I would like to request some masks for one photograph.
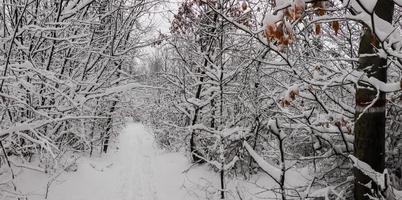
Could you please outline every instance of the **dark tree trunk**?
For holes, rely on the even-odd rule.
[[[203,156],[200,151],[197,150],[196,143],[196,132],[194,129],[191,133],[190,140],[190,150],[192,159],[194,163],[202,163],[206,162],[199,156]],[[199,110],[199,108],[196,108],[191,125],[195,125],[196,124]]]
[[[375,170],[382,173],[384,169],[385,147],[385,116],[386,94],[383,92],[378,92],[371,86],[360,82],[356,94],[356,105],[355,120],[354,135],[355,133],[354,153],[357,158],[367,163]],[[371,56],[367,54],[376,54],[376,48],[381,48],[379,44],[373,38],[372,30],[366,28],[365,32],[361,39],[359,47],[359,55],[365,55],[359,58],[359,65],[358,70],[366,72],[369,77],[374,77],[384,82],[387,82],[387,60],[376,55]],[[370,178],[363,174],[360,170],[354,169],[355,183],[354,182],[355,189],[354,196],[356,200],[365,200],[370,198],[365,194],[374,195],[371,191],[378,192],[375,185],[372,191],[364,185],[370,182]],[[392,21],[393,10],[394,6],[392,0],[379,0],[376,5],[375,12],[379,17],[389,22]],[[362,114],[363,110],[373,102],[373,105]]]
[[[112,115],[115,110],[117,103],[117,101],[113,101],[112,106],[110,110],[110,114],[106,124],[107,127],[105,131],[105,136],[104,138],[102,151],[105,153],[107,153],[109,145],[110,135],[112,130],[113,124],[113,120]]]

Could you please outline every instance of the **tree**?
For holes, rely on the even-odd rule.
[[[138,86],[137,80],[129,72],[128,68],[139,55],[139,49],[153,43],[153,39],[143,37],[149,28],[148,24],[138,22],[158,2],[153,0],[123,1],[118,0],[56,1],[23,1],[5,0],[0,3],[0,25],[1,29],[0,48],[0,70],[2,75],[0,82],[0,114],[1,128],[0,133],[1,161],[17,157],[28,163],[37,159],[46,172],[51,173],[56,170],[57,159],[61,159],[67,151],[90,152],[95,148],[103,149],[106,153],[109,140],[117,123],[124,120],[123,112],[124,102],[124,93]],[[13,166],[9,165],[11,174]]]
[[[359,83],[356,93],[356,108],[354,132],[355,136],[355,156],[360,160],[370,165],[375,171],[384,172],[385,152],[386,107],[386,93],[376,88],[369,84]],[[359,65],[358,70],[364,71],[368,77],[375,77],[376,79],[385,83],[387,82],[387,57],[378,56],[379,51],[383,51],[382,44],[379,43],[377,36],[373,34],[376,28],[382,27],[374,24],[368,24],[365,28],[364,33],[361,39],[359,47]],[[355,183],[355,199],[370,199],[369,195],[373,196],[377,196],[379,191],[374,183],[371,188],[365,186],[372,180],[359,169],[354,169]],[[377,16],[391,24],[392,22],[394,10],[394,1],[383,0],[377,1],[374,10],[364,10],[373,17]],[[363,4],[362,9],[367,9]]]
[[[239,23],[226,13],[213,8],[213,3],[207,3],[211,8],[229,23],[248,34],[267,48],[276,62],[276,66],[271,64],[273,72],[278,74],[272,79],[277,79],[276,83],[265,82],[266,86],[278,89],[267,93],[274,96],[273,100],[278,101],[276,115],[268,116],[280,120],[277,127],[284,130],[282,134],[291,135],[295,131],[300,131],[298,135],[310,140],[313,145],[312,151],[308,153],[315,166],[318,157],[321,166],[330,164],[327,159],[331,154],[331,161],[338,163],[336,167],[320,169],[319,173],[331,180],[336,173],[346,175],[334,180],[335,188],[342,187],[342,182],[351,171],[342,170],[351,161],[347,159],[353,152],[382,173],[383,167],[378,167],[384,159],[384,134],[386,122],[385,117],[385,109],[375,107],[385,105],[385,93],[393,93],[401,90],[400,81],[400,75],[392,76],[392,80],[397,82],[386,83],[385,63],[390,62],[386,67],[400,72],[400,61],[399,54],[401,47],[397,34],[398,24],[392,25],[393,2],[384,3],[379,1],[368,4],[361,1],[348,2],[342,5],[333,1],[314,1],[310,2],[298,1],[280,1],[277,5],[273,5],[274,11],[265,17],[264,31],[255,30]],[[367,27],[358,51],[357,43],[353,41],[356,36],[354,32],[362,30],[363,25]],[[364,147],[372,147],[363,143],[375,141],[376,147],[371,149],[369,154],[364,154]],[[356,71],[357,52],[361,55],[359,69],[365,68],[365,71]],[[356,167],[356,181],[359,181],[361,168]],[[356,109],[353,108],[353,97],[356,92]],[[351,13],[355,16],[352,20],[343,12]],[[355,137],[351,136],[353,123],[355,127]],[[296,156],[292,151],[288,148],[286,154]],[[356,195],[363,195],[357,191],[362,187],[356,185]],[[377,41],[376,48],[372,48],[373,38]],[[375,158],[371,156],[376,153],[380,152],[380,156]],[[278,141],[283,144],[284,137],[280,136]],[[375,13],[378,8],[378,17],[383,16],[384,20],[379,19]],[[379,111],[383,112],[372,115],[370,111]],[[375,133],[375,137],[366,137],[370,133]],[[368,70],[366,67],[374,63],[376,64]],[[357,91],[349,85],[357,85]],[[378,55],[370,56],[366,53],[374,53]],[[387,10],[387,15],[379,12]],[[339,20],[345,21],[343,27]],[[300,147],[308,146],[304,142]],[[382,196],[376,192],[374,196]],[[265,127],[271,127],[268,122]],[[351,144],[355,143],[356,150]],[[365,88],[361,88],[363,81]],[[375,118],[379,119],[373,124]],[[283,65],[286,69],[278,66]],[[338,52],[332,50],[337,48]],[[285,193],[282,197],[289,195]]]
[[[392,177],[385,187],[370,195],[382,198],[385,188],[395,188],[402,181],[395,163],[400,163],[402,148],[395,143],[402,138],[399,130],[400,118],[395,116],[401,111],[400,93],[401,87],[401,42],[399,32],[401,24],[391,20],[393,14],[395,19],[400,19],[400,12],[394,11],[385,3],[378,1],[329,1],[267,1],[250,0],[246,1],[185,1],[173,20],[169,54],[164,72],[167,86],[173,93],[167,105],[173,105],[175,112],[182,115],[169,118],[170,125],[187,133],[191,153],[194,161],[204,160],[220,172],[221,180],[228,180],[226,175],[241,172],[244,178],[252,176],[257,166],[277,184],[260,192],[276,192],[282,199],[326,197],[353,198],[353,167],[357,178],[364,177],[364,168],[357,166],[364,163],[383,177]],[[311,182],[292,187],[287,184],[299,170],[309,170]],[[364,154],[364,141],[378,144],[374,151],[384,152],[374,159],[380,162],[370,163],[374,153]],[[232,161],[235,154],[238,159],[230,170],[221,170]],[[389,172],[382,174],[384,167],[376,167],[385,158]],[[387,10],[387,21],[377,18],[383,10]],[[367,134],[375,132],[376,136],[367,138]],[[370,111],[382,111],[374,116]],[[356,185],[356,196],[361,187]],[[381,119],[373,122],[375,118]],[[379,182],[370,178],[375,183]]]
[[[242,35],[237,35],[236,31],[231,24],[227,24],[214,10],[218,10],[223,13],[227,13],[241,23],[251,22],[248,15],[242,15],[245,10],[236,1],[226,0],[210,3],[199,1],[186,1],[182,3],[177,14],[175,15],[171,29],[172,35],[169,45],[174,51],[170,70],[165,71],[165,76],[174,88],[177,102],[175,106],[186,118],[184,128],[189,129],[189,148],[192,155],[192,160],[197,163],[206,162],[212,165],[220,173],[220,198],[225,199],[225,174],[238,159],[239,150],[242,146],[241,141],[229,137],[243,132],[245,120],[241,113],[236,110],[239,105],[237,93],[239,88],[236,84],[244,69],[255,61],[244,60],[231,54],[239,54],[242,48],[246,53],[252,51],[249,40],[242,40]],[[181,125],[184,123],[179,121],[175,125]],[[227,148],[233,150],[228,153]]]

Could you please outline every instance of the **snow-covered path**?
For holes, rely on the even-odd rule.
[[[100,157],[89,158],[84,156],[77,160],[77,171],[63,172],[49,175],[44,173],[30,170],[22,170],[18,173],[16,184],[19,191],[27,196],[29,200],[43,200],[48,187],[48,200],[194,200],[219,198],[219,175],[212,171],[207,165],[194,166],[189,170],[190,163],[183,153],[167,153],[158,149],[152,133],[148,132],[143,125],[129,122],[119,136],[117,144],[110,148],[110,152]],[[256,175],[254,179],[247,182],[235,179],[231,180],[227,179],[228,199],[255,199],[253,198],[238,197],[240,191],[245,195],[262,193],[260,189],[254,185],[261,185],[269,187],[275,185],[272,179],[267,176]],[[268,192],[257,196],[262,199],[274,196]]]
[[[50,185],[48,193],[48,199],[53,200],[189,200],[183,187],[185,176],[182,172],[189,166],[188,160],[180,153],[164,153],[157,148],[152,134],[146,131],[144,125],[133,123],[129,123],[121,133],[116,147],[111,148],[109,153],[100,157],[95,157],[89,158],[83,157],[77,160],[78,168],[76,172],[62,172]],[[35,200],[44,199],[46,191],[46,185],[51,178],[45,174],[33,171],[24,171],[18,178],[17,184],[20,191],[28,195],[30,200]]]
[[[144,126],[140,124],[129,124],[120,136],[120,149],[118,153],[121,166],[125,166],[122,171],[123,173],[128,172],[127,176],[123,175],[125,183],[120,191],[123,195],[122,200],[186,200],[199,199],[195,196],[189,194],[184,185],[186,180],[188,180],[187,174],[182,173],[190,166],[188,159],[181,153],[165,153],[158,149],[154,141],[153,135],[145,130]]]
[[[171,160],[165,156],[169,154],[161,153],[157,148],[152,134],[146,131],[142,124],[128,123],[119,136],[118,148],[117,152],[112,152],[106,157],[86,161],[85,159],[80,162],[80,167],[74,176],[81,177],[81,181],[73,177],[61,184],[68,187],[57,187],[50,199],[61,200],[63,196],[67,200],[168,200],[172,199],[177,200],[185,199],[185,193],[181,188],[181,184],[185,178],[181,172],[187,164],[187,160],[182,154],[171,154],[176,155],[175,159]],[[175,164],[169,166],[169,162],[174,162]],[[74,198],[71,198],[71,194],[75,194]],[[176,161],[181,159],[181,163]]]
[[[155,188],[154,171],[152,160],[156,155],[155,149],[153,146],[153,137],[147,132],[146,132],[143,126],[139,124],[129,124],[121,134],[120,137],[120,150],[118,153],[118,159],[119,163],[122,168],[119,174],[123,183],[122,187],[120,188],[121,200],[157,200],[157,192]]]

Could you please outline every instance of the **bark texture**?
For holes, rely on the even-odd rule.
[[[356,107],[354,132],[355,136],[354,152],[356,157],[370,165],[374,169],[379,172],[383,172],[384,168],[385,152],[385,119],[386,93],[376,90],[371,86],[360,82],[356,94]],[[358,70],[366,72],[369,77],[373,77],[385,82],[387,81],[387,60],[376,55],[377,49],[382,47],[372,34],[373,30],[366,28],[361,40],[359,47],[359,65]],[[370,178],[363,174],[360,170],[354,169],[355,183],[355,189],[354,196],[356,200],[365,200],[379,192],[375,185],[371,190],[364,185],[370,182]],[[375,8],[375,14],[386,21],[391,22],[394,8],[394,3],[390,0],[379,0]],[[362,114],[362,108],[371,105],[371,108]],[[379,27],[374,27],[374,29]]]

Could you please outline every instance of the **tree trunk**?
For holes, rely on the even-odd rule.
[[[356,93],[356,105],[355,120],[354,135],[355,133],[354,153],[356,157],[370,165],[375,170],[382,173],[384,169],[385,151],[385,116],[386,94],[377,90],[373,87],[363,83],[359,83],[359,87]],[[358,70],[363,71],[370,77],[374,77],[384,82],[387,82],[387,67],[386,69],[387,60],[376,55],[376,48],[381,48],[378,42],[374,41],[372,31],[367,26],[365,32],[361,39],[359,47],[359,65]],[[370,199],[368,194],[373,196],[378,191],[374,185],[372,191],[364,185],[370,182],[370,178],[363,174],[360,170],[354,169],[355,182],[354,185],[355,187],[354,196],[356,200],[363,200]],[[392,0],[379,0],[375,8],[375,13],[381,18],[391,23],[394,6]],[[365,108],[371,104],[373,105],[362,114]],[[375,54],[371,56],[368,54]]]

